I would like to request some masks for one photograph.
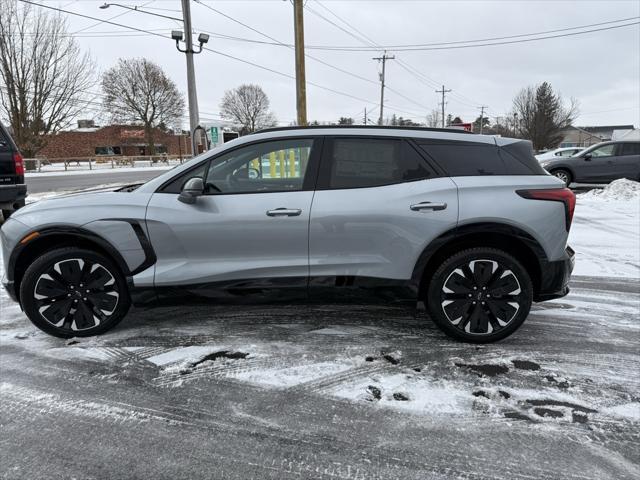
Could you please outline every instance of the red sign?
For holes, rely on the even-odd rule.
[[[452,124],[448,127],[451,128],[458,129],[467,131],[472,132],[473,128],[473,124],[471,123],[459,123],[455,124]]]

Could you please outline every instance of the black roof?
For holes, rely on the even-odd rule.
[[[446,128],[437,128],[408,126],[404,126],[352,125],[311,125],[307,126],[296,126],[276,127],[266,128],[252,133],[261,133],[279,131],[295,130],[318,129],[331,129],[335,128],[340,129],[348,129],[395,130],[404,130],[425,131],[442,132],[468,134],[474,135],[473,133],[462,129]]]

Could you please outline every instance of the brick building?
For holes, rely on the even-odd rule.
[[[144,130],[141,126],[121,125],[114,125],[102,127],[98,127],[79,121],[79,128],[73,130],[60,132],[47,138],[47,144],[37,155],[48,159],[79,158],[94,157],[103,155],[112,156],[140,156],[149,155],[148,148],[144,136]],[[154,139],[156,154],[166,153],[170,155],[190,155],[191,151],[189,136],[170,133],[155,128]]]

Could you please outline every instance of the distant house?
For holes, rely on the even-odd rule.
[[[141,156],[150,155],[145,139],[143,126],[113,125],[101,127],[97,126],[90,121],[79,120],[77,129],[61,132],[48,136],[46,145],[37,155],[49,159],[83,158],[101,156]],[[155,154],[189,155],[191,151],[189,135],[175,134],[158,129],[154,129]]]
[[[591,126],[579,127],[573,126],[567,127],[564,131],[564,137],[559,147],[587,147],[605,141],[613,140],[614,132],[619,132],[615,135],[620,135],[620,132],[634,131],[634,125],[617,125],[615,126]]]

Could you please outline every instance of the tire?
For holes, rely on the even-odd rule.
[[[573,178],[571,173],[567,170],[563,169],[555,169],[557,170],[552,170],[550,173],[554,176],[560,179],[564,182],[567,187],[573,182]]]
[[[98,335],[112,328],[122,320],[129,309],[131,303],[125,277],[110,259],[94,251],[72,247],[53,250],[39,257],[27,268],[20,286],[20,298],[23,309],[34,325],[45,332],[61,338],[80,337]]]
[[[427,290],[427,308],[431,318],[441,330],[451,337],[463,341],[475,343],[488,343],[506,338],[519,328],[529,314],[532,302],[533,291],[530,276],[520,263],[512,256],[500,250],[491,248],[472,248],[458,253],[445,260],[436,271],[431,280]]]

